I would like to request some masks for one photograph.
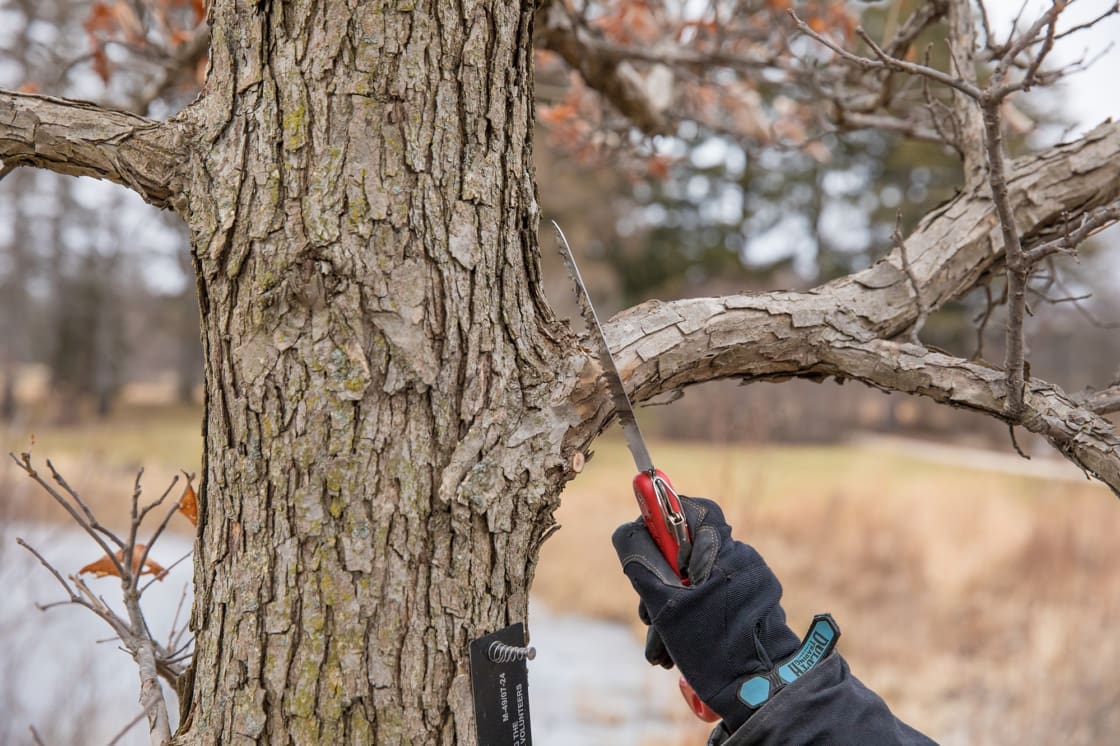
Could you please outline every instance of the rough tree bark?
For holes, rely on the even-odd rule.
[[[182,211],[192,231],[206,349],[206,464],[195,601],[196,662],[188,717],[180,731],[181,743],[449,743],[473,740],[466,652],[470,639],[526,616],[528,581],[560,487],[562,427],[541,413],[565,401],[556,362],[570,346],[540,294],[535,237],[536,209],[531,160],[531,7],[489,2],[386,6],[324,0],[297,4],[216,3],[213,14],[212,73],[202,99],[182,118],[192,144]]]
[[[532,4],[408,2],[391,7],[373,2],[217,0],[211,9],[212,70],[200,100],[167,124],[40,96],[0,93],[0,160],[115,180],[178,212],[191,229],[206,354],[205,464],[196,555],[195,660],[182,694],[183,717],[175,743],[474,743],[467,654],[468,640],[526,616],[528,586],[570,462],[610,422],[610,402],[593,359],[549,309],[538,282],[537,207],[532,178]],[[993,368],[896,341],[917,318],[914,285],[931,310],[965,292],[1003,260],[998,220],[983,187],[974,187],[928,216],[906,241],[914,282],[906,276],[897,252],[868,270],[805,293],[774,293],[642,305],[609,323],[608,334],[637,401],[706,379],[832,375],[1003,416],[1005,376]],[[1120,195],[1120,125],[1109,124],[1079,141],[1008,165],[1011,196],[1023,235],[1044,236]],[[1118,441],[1110,425],[1047,384],[1034,380],[1027,394],[1025,422],[1114,489],[1120,491]]]

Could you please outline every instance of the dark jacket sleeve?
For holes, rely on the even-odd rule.
[[[895,718],[884,701],[852,675],[846,663],[838,653],[833,652],[816,667],[779,692],[734,733],[729,733],[722,722],[712,733],[708,746],[805,746],[812,744],[835,746],[885,746],[889,745],[926,746],[935,742]]]

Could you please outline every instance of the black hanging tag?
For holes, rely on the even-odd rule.
[[[470,664],[478,740],[479,746],[531,746],[527,667],[524,655],[519,655],[509,648],[524,649],[525,635],[523,623],[517,623],[473,641],[470,645]]]

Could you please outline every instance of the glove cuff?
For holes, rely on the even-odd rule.
[[[756,711],[772,699],[780,690],[794,682],[825,659],[834,649],[841,633],[838,626],[828,613],[816,615],[800,645],[793,653],[775,663],[772,669],[766,672],[753,674],[738,680],[720,692],[711,703],[714,709],[722,715],[728,728],[733,732],[743,725]]]

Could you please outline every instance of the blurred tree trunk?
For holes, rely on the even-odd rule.
[[[13,206],[10,224],[11,237],[4,247],[2,254],[7,271],[0,279],[0,361],[2,365],[3,387],[0,393],[0,417],[5,421],[12,421],[17,414],[16,381],[20,364],[28,362],[31,317],[28,284],[34,272],[34,259],[29,215]],[[8,178],[11,182],[10,187],[17,200],[35,179],[32,173],[13,173]]]
[[[199,337],[199,313],[198,296],[193,287],[188,284],[172,299],[170,325],[175,339],[176,361],[176,402],[182,405],[193,405],[196,401],[196,390],[202,381],[203,363],[202,349]],[[193,275],[189,245],[189,236],[181,229],[183,245],[176,253],[176,258],[185,278]]]

